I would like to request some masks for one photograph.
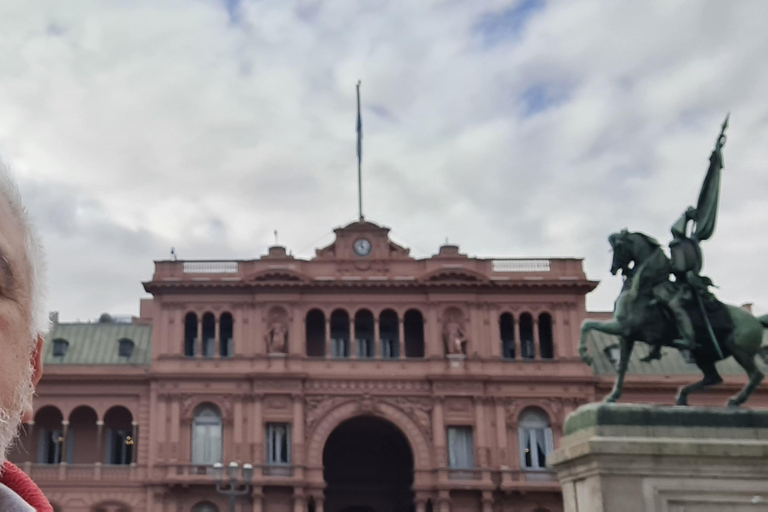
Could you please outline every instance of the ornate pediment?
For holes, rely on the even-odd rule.
[[[389,228],[384,227],[364,220],[360,220],[334,230],[336,240],[327,246],[316,250],[316,259],[328,259],[362,261],[398,259],[411,258],[409,249],[405,248],[389,239]]]

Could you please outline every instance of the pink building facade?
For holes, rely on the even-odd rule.
[[[336,230],[336,240],[309,260],[294,259],[281,247],[271,247],[267,255],[249,261],[157,261],[152,279],[143,285],[153,297],[142,300],[140,317],[127,325],[106,318],[95,324],[55,324],[46,346],[46,370],[35,405],[36,414],[11,457],[40,484],[59,512],[209,512],[230,510],[227,497],[217,492],[214,463],[232,463],[253,465],[247,488],[235,500],[235,510],[245,512],[562,512],[560,488],[543,457],[559,443],[564,417],[580,405],[600,398],[612,386],[610,337],[597,337],[589,343],[599,360],[593,370],[582,363],[576,354],[580,323],[586,318],[585,297],[598,283],[588,280],[579,259],[469,259],[449,244],[429,259],[415,259],[388,238],[388,229],[361,220]],[[676,387],[696,379],[696,370],[674,353],[647,367],[634,360],[624,400],[671,403]],[[727,372],[723,388],[692,402],[719,404],[746,381],[738,372]],[[758,390],[751,405],[766,404],[766,394]]]

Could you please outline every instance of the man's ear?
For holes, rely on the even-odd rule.
[[[30,357],[30,364],[33,370],[32,377],[32,385],[36,388],[42,376],[43,367],[42,360],[43,338],[39,334],[35,343],[35,347]],[[33,410],[30,404],[30,408],[23,412],[22,419],[22,423],[27,423],[33,420]]]
[[[35,389],[41,379],[43,370],[42,356],[43,344],[43,337],[39,334],[35,344],[35,348],[32,354],[30,363],[33,368],[33,373],[32,382]]]

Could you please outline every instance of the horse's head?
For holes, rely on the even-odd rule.
[[[626,271],[629,267],[630,262],[635,258],[631,246],[630,233],[625,229],[620,232],[611,234],[608,238],[610,244],[613,252],[613,257],[610,271],[613,276],[620,270]]]

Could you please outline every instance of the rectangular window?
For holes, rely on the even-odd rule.
[[[285,423],[268,423],[266,428],[267,448],[267,458],[266,463],[269,465],[286,465],[290,464],[290,425]]]
[[[546,469],[546,455],[553,450],[553,438],[551,428],[520,428],[519,430],[519,442],[520,460],[521,468],[529,470],[541,470]]]
[[[192,464],[197,465],[210,465],[222,461],[222,449],[221,424],[213,424],[195,423],[192,429]]]
[[[448,451],[449,467],[453,469],[470,469],[474,468],[473,438],[472,428],[463,426],[461,427],[448,427],[447,432],[448,436]]]

